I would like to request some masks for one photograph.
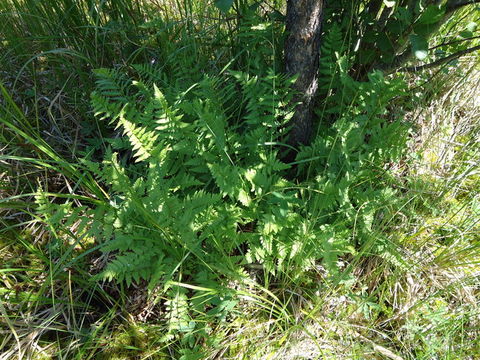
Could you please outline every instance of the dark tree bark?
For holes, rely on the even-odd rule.
[[[288,0],[287,4],[286,27],[287,35],[285,43],[285,65],[286,73],[290,75],[299,75],[293,87],[298,94],[292,101],[301,103],[295,107],[295,113],[291,121],[292,127],[289,136],[289,144],[295,146],[308,143],[312,134],[313,122],[313,115],[314,99],[317,92],[318,84],[318,72],[320,52],[320,40],[322,17],[324,6],[324,0]]]

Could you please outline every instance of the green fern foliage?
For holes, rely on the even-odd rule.
[[[84,164],[110,192],[110,203],[103,207],[104,219],[96,219],[96,235],[103,239],[103,249],[112,259],[103,273],[106,279],[128,283],[147,281],[151,287],[176,278],[182,271],[205,272],[220,280],[223,273],[239,273],[245,264],[260,263],[268,273],[277,274],[296,268],[299,275],[321,260],[332,274],[337,271],[337,259],[369,241],[373,224],[384,219],[395,190],[386,183],[380,184],[378,178],[386,180],[385,167],[399,159],[406,139],[407,129],[400,121],[387,121],[387,105],[394,98],[403,95],[403,83],[384,79],[381,73],[371,73],[368,82],[356,82],[348,74],[348,63],[341,57],[328,69],[345,95],[332,97],[330,110],[335,109],[337,120],[332,124],[319,127],[314,143],[298,152],[296,172],[308,181],[299,187],[286,177],[291,166],[280,161],[278,156],[291,114],[291,80],[272,71],[262,77],[239,71],[231,71],[215,77],[206,76],[198,83],[168,86],[164,84],[161,70],[150,65],[137,66],[127,69],[97,71],[98,89],[91,97],[98,118],[114,123],[124,141],[107,150],[102,164],[85,158]],[[339,29],[324,46],[332,50],[341,37]],[[135,161],[122,158],[119,151],[130,151]],[[124,78],[126,73],[132,74],[129,82]],[[70,204],[63,214],[73,211]]]
[[[388,174],[388,167],[402,154],[408,128],[400,121],[391,121],[388,115],[388,102],[403,95],[403,83],[386,79],[378,72],[371,73],[367,82],[358,82],[350,77],[348,59],[341,49],[342,29],[334,26],[323,46],[321,91],[330,95],[326,112],[319,113],[318,133],[311,145],[302,148],[293,164],[283,163],[280,156],[293,112],[291,85],[293,80],[270,69],[253,66],[244,72],[236,68],[222,71],[218,76],[190,74],[188,68],[171,75],[152,63],[122,68],[96,70],[97,87],[91,96],[92,106],[99,121],[114,125],[114,134],[105,143],[103,161],[92,156],[83,159],[84,171],[93,174],[108,194],[108,201],[91,206],[76,206],[75,202],[52,204],[41,190],[37,197],[38,208],[56,232],[66,228],[69,217],[83,219],[84,236],[98,240],[108,262],[101,275],[104,279],[126,284],[145,283],[150,290],[161,289],[169,329],[165,342],[177,335],[201,330],[195,314],[209,313],[223,321],[235,305],[235,298],[226,285],[228,278],[242,281],[249,277],[248,268],[261,267],[268,276],[296,278],[322,264],[330,276],[341,272],[341,259],[375,241],[372,251],[380,251],[382,245],[374,240],[374,228],[393,212],[395,190]],[[263,31],[261,24],[249,24],[259,31]],[[334,120],[321,122],[325,114]]]
[[[345,49],[344,40],[341,27],[337,22],[329,26],[328,30],[322,40],[321,51],[321,56],[319,66],[319,93],[327,95],[329,90],[331,90],[337,83],[339,74],[338,61],[344,54]]]
[[[104,273],[107,278],[126,282],[160,280],[159,272],[173,279],[178,269],[172,268],[186,257],[196,259],[194,263],[202,270],[216,273],[220,270],[211,259],[235,255],[244,243],[260,248],[263,244],[257,236],[247,236],[237,229],[259,216],[258,205],[270,200],[260,197],[277,188],[279,196],[288,182],[282,178],[281,171],[289,167],[277,160],[275,144],[282,136],[282,129],[288,119],[289,88],[290,80],[272,73],[263,79],[236,71],[222,77],[207,77],[183,90],[170,87],[161,88],[156,83],[163,76],[150,67],[135,65],[136,77],[126,86],[121,72],[101,71],[98,89],[92,96],[96,114],[102,119],[114,122],[128,140],[136,162],[142,166],[142,173],[135,164],[121,162],[116,152],[109,151],[100,167],[91,161],[84,161],[101,181],[112,189],[114,214],[112,238],[105,238],[104,251],[117,254]],[[267,233],[272,233],[272,216],[262,215],[266,223]],[[240,99],[233,96],[235,88],[240,88],[244,95]],[[229,124],[233,112],[241,120]],[[222,98],[217,97],[220,92],[226,95]],[[240,264],[232,261],[230,266]],[[254,204],[255,196],[260,196]]]

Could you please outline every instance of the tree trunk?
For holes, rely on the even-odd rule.
[[[323,9],[324,11],[324,0],[287,0],[287,4],[286,27],[287,35],[285,43],[285,69],[287,74],[292,75],[299,75],[293,87],[297,94],[292,101],[301,103],[295,107],[295,113],[291,121],[292,128],[289,135],[289,144],[295,146],[308,143],[311,136],[313,125],[313,116],[314,98],[316,94],[318,86],[318,72],[320,52],[320,37]]]

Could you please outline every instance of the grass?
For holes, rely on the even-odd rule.
[[[45,2],[12,0],[0,3],[2,82],[0,86],[0,215],[0,359],[352,359],[475,359],[480,357],[480,304],[479,300],[480,250],[479,117],[480,74],[476,57],[462,63],[459,70],[436,76],[420,99],[421,105],[406,114],[414,125],[409,154],[395,167],[395,184],[400,189],[402,207],[373,230],[372,238],[385,244],[385,251],[374,253],[368,246],[340,259],[342,272],[331,278],[320,262],[306,273],[288,273],[272,276],[255,264],[246,269],[249,278],[227,280],[237,302],[225,318],[201,312],[197,316],[206,326],[185,335],[167,337],[169,324],[164,317],[168,300],[160,288],[149,291],[143,281],[131,286],[98,278],[110,259],[95,239],[81,235],[82,217],[59,228],[43,218],[38,189],[43,188],[47,201],[96,204],[111,198],[103,183],[83,170],[81,159],[90,151],[102,152],[105,139],[119,134],[93,117],[89,97],[95,86],[92,69],[145,62],[158,62],[172,76],[164,81],[173,82],[179,68],[197,66],[199,72],[221,72],[230,61],[242,68],[255,69],[254,49],[240,50],[244,40],[233,38],[235,22],[218,22],[219,12],[202,2],[134,2],[126,0],[102,2],[59,0]],[[199,301],[216,291],[215,286],[195,290]],[[178,281],[177,288],[189,289],[190,283]],[[414,75],[411,82],[422,81]]]

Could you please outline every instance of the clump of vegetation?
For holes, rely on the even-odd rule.
[[[401,1],[326,1],[312,141],[295,145],[288,138],[300,97],[293,87],[298,77],[287,75],[282,66],[285,21],[283,1],[150,2],[108,1],[97,4],[87,1],[50,0],[40,3],[28,0],[3,3],[2,75],[0,106],[1,177],[0,288],[0,347],[4,358],[140,359],[265,358],[299,359],[308,358],[464,359],[480,355],[478,339],[478,281],[480,200],[478,178],[478,55],[471,51],[477,47],[478,8],[457,2]]]

